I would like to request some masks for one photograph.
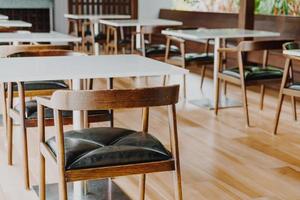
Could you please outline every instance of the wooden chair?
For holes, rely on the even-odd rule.
[[[152,39],[154,35],[155,36],[158,36],[158,34],[153,33],[152,30],[147,30],[144,28],[142,28],[140,33],[136,32],[133,32],[131,38],[131,43],[132,41],[131,48],[132,54],[136,53],[141,55],[147,57],[159,60],[164,60],[166,51],[166,45],[161,43],[153,43]],[[178,47],[174,45],[173,44],[170,48],[170,54],[175,55],[179,55],[180,51]],[[141,45],[140,43],[141,48],[139,49],[136,48],[136,42],[135,38],[139,33],[141,37]]]
[[[260,85],[261,87],[260,109],[264,109],[263,108],[265,89],[265,84],[276,81],[281,81],[283,73],[282,70],[273,67],[268,65],[268,61],[269,51],[282,48],[283,43],[288,42],[286,41],[279,40],[281,41],[245,41],[241,42],[237,47],[231,48],[220,48],[219,51],[220,56],[224,53],[237,53],[238,64],[238,68],[232,68],[223,70],[222,64],[223,60],[220,60],[219,65],[218,79],[216,87],[217,87],[217,92],[215,95],[215,114],[218,115],[219,103],[219,95],[220,81],[222,80],[234,84],[241,86],[243,97],[243,105],[245,114],[246,122],[246,126],[249,127],[250,126],[248,108],[246,88],[248,86],[256,85]],[[252,51],[263,51],[263,59],[262,64],[254,64],[248,63],[245,59],[245,53]]]
[[[55,91],[69,89],[69,86],[62,80],[60,81],[46,81],[24,82],[17,82],[17,84],[7,83],[7,88],[2,84],[2,98],[3,100],[7,99],[7,109],[5,109],[7,116],[2,118],[7,120],[6,124],[7,124],[8,152],[8,164],[12,166],[13,144],[13,120],[20,124],[23,144],[23,162],[25,186],[28,190],[30,186],[29,175],[28,150],[27,139],[27,128],[37,126],[37,104],[35,100],[31,100],[25,103],[25,97],[47,96],[51,95]],[[64,46],[39,45],[33,46],[16,46],[0,47],[0,50],[2,57],[8,57],[19,56],[23,57],[34,56],[80,56],[85,55],[68,50],[61,50],[67,48]],[[88,126],[88,123],[106,121],[112,121],[109,111],[99,111],[95,112],[90,112],[84,126]],[[49,109],[45,111],[47,115],[46,124],[48,126],[53,126],[54,123],[53,118],[53,111]],[[72,111],[64,112],[64,124],[72,124]],[[18,97],[19,105],[15,106],[13,102],[14,97]],[[4,91],[8,90],[6,95]]]
[[[165,58],[165,62],[171,64],[179,66],[183,68],[186,68],[192,65],[201,66],[201,82],[200,87],[202,90],[206,70],[206,66],[214,63],[214,54],[209,52],[209,40],[206,41],[205,49],[205,53],[186,53],[186,47],[185,43],[186,41],[184,39],[171,36],[166,36],[167,38],[166,51]],[[172,42],[178,44],[180,48],[180,55],[178,56],[172,56],[170,52],[172,52],[171,46]],[[187,95],[186,88],[186,76],[185,74],[183,78],[184,80],[184,97],[185,99]]]
[[[274,126],[273,130],[273,134],[277,134],[277,131],[281,112],[283,101],[285,96],[290,96],[291,98],[293,114],[295,120],[297,120],[296,99],[296,97],[300,97],[300,86],[299,82],[295,82],[293,74],[293,61],[299,61],[300,59],[299,57],[290,56],[286,56],[286,62],[284,70],[283,77],[280,89],[278,104],[276,111]],[[290,42],[284,44],[283,47],[284,50],[300,49],[300,42]]]
[[[288,42],[283,45],[283,50],[287,50],[300,49],[300,42]],[[297,121],[297,114],[296,107],[297,109],[296,101],[296,97],[292,96],[291,95],[291,99],[293,114],[294,120]],[[290,69],[290,77],[289,77],[292,83],[294,83],[294,76],[293,71],[293,67],[291,64]]]
[[[45,200],[46,195],[45,178],[45,160],[50,160],[57,165],[59,176],[59,200],[67,200],[67,182],[106,178],[130,175],[140,174],[140,199],[145,199],[145,192],[146,174],[149,173],[167,171],[174,171],[175,185],[175,195],[177,200],[182,200],[181,174],[180,169],[176,115],[176,109],[175,105],[178,101],[179,86],[170,86],[166,87],[148,88],[137,89],[90,91],[56,91],[51,98],[38,98],[38,119],[40,139],[40,200]],[[122,109],[124,108],[128,109],[135,108],[143,108],[143,125],[142,131],[137,131],[120,128],[101,128],[85,129],[78,131],[74,130],[68,132],[64,132],[62,124],[62,112],[65,110],[79,110]],[[156,139],[148,133],[149,115],[149,107],[154,107],[157,106],[168,106],[172,132],[170,136],[171,150],[169,151]],[[55,117],[55,137],[45,141],[44,110],[45,106],[54,109]],[[78,161],[70,156],[71,151],[77,151],[80,145],[76,145],[70,140],[77,141],[82,141],[82,138],[90,144],[86,144],[90,149],[83,152],[84,156]],[[100,145],[92,146],[95,143]],[[110,159],[105,159],[108,155]],[[94,162],[89,162],[90,158]],[[116,149],[112,152],[110,149]]]
[[[124,55],[126,53],[126,49],[131,49],[131,43],[130,39],[124,38],[124,36],[123,34],[119,35],[117,27],[109,26],[107,26],[106,29],[106,37],[107,35],[106,42],[106,53],[109,54],[118,54],[120,49]]]
[[[102,47],[102,51],[105,52],[106,46],[107,35],[106,34],[105,26],[102,26],[101,32],[97,35],[95,35],[94,30],[94,23],[89,21],[87,21],[82,23],[82,30],[81,34],[82,40],[82,48],[81,46],[82,51],[93,55],[96,53],[95,50],[95,44],[97,43]]]

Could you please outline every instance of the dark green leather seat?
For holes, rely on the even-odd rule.
[[[288,88],[291,89],[296,90],[300,90],[300,83],[293,83],[289,85]]]
[[[213,62],[214,60],[214,54],[212,53],[186,53],[185,56],[185,62],[189,63],[190,62],[198,62],[196,61],[203,62]],[[178,60],[182,58],[179,56],[171,56],[170,59],[178,59]]]
[[[118,45],[119,45],[123,46],[121,45],[127,45],[131,44],[131,40],[129,39],[123,38],[125,39],[119,39],[118,41]]]
[[[25,118],[30,120],[37,119],[37,103],[35,100],[31,100],[26,102],[25,114]],[[88,113],[89,117],[94,116],[102,115],[106,115],[108,116],[110,114],[108,110],[100,110],[96,111],[89,111]],[[53,119],[54,117],[53,110],[50,108],[45,108],[45,113],[44,111],[45,119]],[[73,116],[73,112],[71,111],[63,111],[62,114],[64,118],[70,118]],[[16,105],[15,107],[18,111],[19,109],[20,105]]]
[[[262,67],[256,66],[247,66],[245,67],[244,68],[244,73],[245,79],[246,81],[255,80],[274,79],[278,79],[282,78],[283,74],[283,71],[280,69],[273,67],[269,66],[264,69]],[[227,69],[222,72],[222,73],[236,78],[240,78],[239,68],[233,68],[231,69]]]
[[[158,55],[162,55],[164,56],[166,52],[166,45],[162,44],[148,44],[150,45],[146,45],[145,50],[146,57],[156,56]],[[180,51],[178,47],[174,45],[173,44],[170,48],[170,54],[175,54],[175,55],[180,53]]]
[[[24,82],[24,87],[25,91],[36,90],[48,90],[67,89],[69,88],[67,84],[62,80],[56,80],[58,81],[52,80],[48,81],[36,81],[30,82],[32,81],[26,82]],[[16,83],[13,83],[13,90],[16,91],[17,91],[17,87],[18,88]]]
[[[79,130],[75,130],[64,133],[65,151],[65,166],[66,170],[91,168],[129,164],[150,162],[168,160],[172,158],[171,154],[156,138],[149,134],[126,129],[103,127],[101,128],[94,128]],[[54,136],[46,142],[54,154],[57,155],[57,147]]]
[[[285,47],[288,51],[289,50],[299,49],[299,44],[294,42],[291,42],[287,44],[286,43]]]

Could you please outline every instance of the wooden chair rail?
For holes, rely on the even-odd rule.
[[[20,45],[16,46],[8,45],[3,45],[1,46],[0,47],[0,57],[8,57],[14,54],[23,53],[25,54],[26,52],[30,53],[31,52],[36,52],[40,51],[47,50],[48,54],[49,52],[49,50],[53,50],[57,51],[62,50],[72,50],[70,46],[66,45]],[[54,51],[53,52],[54,54]]]
[[[87,91],[56,91],[50,99],[42,98],[38,98],[38,127],[40,138],[40,185],[39,189],[40,193],[40,200],[46,200],[46,176],[45,171],[46,167],[45,162],[47,158],[56,163],[59,175],[59,200],[67,200],[67,182],[76,181],[87,180],[136,174],[140,174],[140,180],[139,195],[141,199],[145,199],[145,194],[146,174],[154,172],[173,171],[175,183],[175,195],[177,200],[182,200],[182,192],[178,140],[176,109],[175,105],[178,101],[179,85],[172,86],[151,88],[119,90]],[[162,161],[138,163],[132,164],[90,168],[86,169],[70,170],[65,170],[65,153],[64,134],[62,110],[85,110],[98,109],[103,107],[112,109],[119,108],[136,108],[143,107],[142,132],[148,132],[149,120],[149,107],[167,105],[170,124],[170,143],[172,156],[167,160]],[[45,132],[44,109],[45,105],[54,108],[55,130],[55,138],[57,145],[56,159],[53,158],[53,154],[47,146],[45,139]]]
[[[114,177],[131,175],[152,173],[156,172],[173,171],[175,168],[174,160],[172,159],[173,160],[163,161],[153,162],[147,163],[135,164],[119,166],[114,166],[98,168],[93,169],[75,170],[70,170],[66,171],[66,181],[69,182],[80,181],[85,180],[98,179]]]
[[[118,90],[109,90],[87,91],[56,91],[51,98],[51,100],[44,99],[39,97],[37,99],[38,103],[51,108],[61,110],[92,110],[107,109],[130,108],[137,108],[157,106],[162,106],[166,105],[175,104],[178,102],[178,98],[174,98],[179,94],[179,85],[174,85],[174,86],[151,88],[134,89]]]

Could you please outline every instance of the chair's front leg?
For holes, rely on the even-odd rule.
[[[39,194],[40,200],[46,200],[46,174],[45,163],[45,159],[41,151],[41,147],[39,145],[40,157],[40,179],[39,190]],[[44,143],[45,143],[45,133],[44,114],[44,108],[42,105],[38,105],[38,123],[39,139],[40,145]]]
[[[10,110],[13,109],[13,92],[12,83],[10,82],[8,83],[7,84],[7,110],[6,108],[7,112],[7,148],[8,148],[7,153],[8,165],[12,165],[13,155],[13,129],[12,131],[13,127],[12,118],[10,115]]]
[[[19,102],[20,107],[19,114],[19,120],[21,132],[21,134],[23,145],[23,166],[24,174],[25,188],[29,190],[30,189],[29,172],[29,165],[28,152],[28,148],[27,131],[25,123],[25,107],[26,107],[25,103],[25,99],[24,82],[17,82],[18,86]]]

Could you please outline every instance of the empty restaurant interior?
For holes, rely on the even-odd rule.
[[[300,0],[13,0],[0,0],[0,200],[153,200],[300,200],[300,137],[299,129],[300,69]]]

